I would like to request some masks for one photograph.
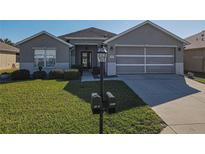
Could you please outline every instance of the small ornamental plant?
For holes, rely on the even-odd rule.
[[[38,67],[40,72],[41,70],[42,72],[43,67],[41,66]]]

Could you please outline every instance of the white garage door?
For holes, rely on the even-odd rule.
[[[174,54],[175,48],[171,47],[145,47],[147,48],[141,47],[116,47],[116,64],[117,64],[116,68],[117,74],[127,74],[148,73],[175,73],[174,56],[175,58]]]

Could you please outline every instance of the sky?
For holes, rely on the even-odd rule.
[[[136,20],[0,20],[0,38],[7,38],[11,40],[15,43],[32,35],[39,32],[44,30],[57,36],[80,30],[85,28],[94,27],[109,31],[117,34],[122,32],[144,21]],[[151,20],[153,22],[182,38],[185,38],[196,33],[200,32],[205,29],[205,20],[192,20],[194,21],[188,20],[155,20],[157,21]]]

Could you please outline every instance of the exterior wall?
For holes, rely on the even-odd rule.
[[[84,39],[79,40],[81,39],[73,39],[69,41],[71,44],[76,44],[76,45],[80,44],[85,45],[93,44],[100,45],[103,41],[104,40],[100,40],[86,39],[88,40]]]
[[[92,53],[92,67],[96,67],[97,65],[97,52],[98,48],[97,45],[76,45],[75,48],[75,64],[80,65],[81,63],[81,52],[86,51],[91,51]]]
[[[111,65],[113,70],[114,65],[116,65],[116,45],[166,45],[164,46],[169,45],[176,46],[175,57],[175,70],[177,74],[183,74],[183,52],[184,44],[160,30],[148,24],[145,25],[124,35],[112,41],[107,44],[108,46],[108,73],[112,71],[110,69],[109,71],[109,66]],[[109,74],[107,75],[117,75],[113,73]],[[181,48],[180,49],[180,50],[177,49]],[[112,47],[112,51],[111,49]]]
[[[7,51],[0,51],[0,69],[8,69],[14,67],[12,66],[18,67],[18,63],[16,61],[16,53],[12,53]]]
[[[56,51],[56,66],[53,68],[44,68],[42,69],[48,72],[52,69],[69,69],[70,65],[70,54],[69,47],[66,45],[45,34],[43,34],[39,36],[30,40],[19,45],[20,53],[20,68],[23,69],[28,69],[32,72],[38,69],[39,68],[34,68],[34,50],[37,49],[55,49]]]
[[[186,71],[201,72],[205,72],[205,48],[201,49],[197,49],[185,50],[184,55],[184,66]]]

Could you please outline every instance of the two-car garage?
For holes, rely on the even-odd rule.
[[[157,25],[149,21],[144,21],[146,22],[142,23],[123,32],[118,35],[111,38],[103,42],[107,45],[108,52],[107,75],[124,75],[145,73],[170,73],[179,74],[183,75],[184,71],[183,57],[184,45],[189,43],[172,33]]]
[[[141,46],[136,46],[132,45],[134,46],[116,46],[116,72],[118,75],[123,74],[127,74],[148,73],[175,73],[175,53],[176,47],[160,47],[154,46],[156,47],[150,46],[151,47]]]

